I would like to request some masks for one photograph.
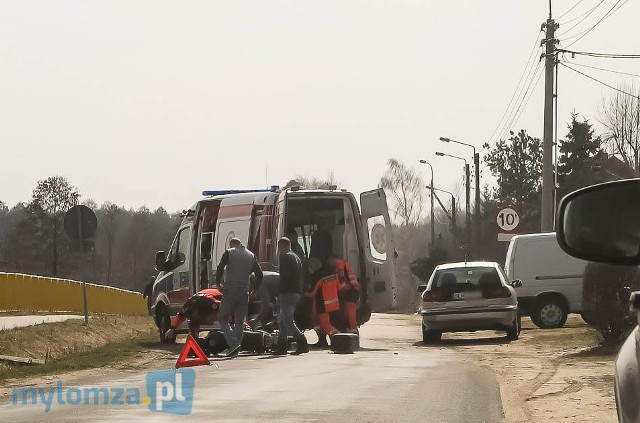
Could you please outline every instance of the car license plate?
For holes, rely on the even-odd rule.
[[[452,298],[454,300],[471,300],[478,299],[482,298],[482,293],[478,291],[471,291],[467,292],[461,292],[453,293]]]

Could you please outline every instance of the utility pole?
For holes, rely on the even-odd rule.
[[[474,145],[463,142],[445,137],[440,137],[439,140],[445,142],[450,142],[466,146],[472,148],[473,153],[475,180],[475,238],[473,245],[469,245],[470,249],[477,255],[479,250],[481,232],[480,213],[480,170],[479,166],[480,162],[480,155],[477,153]],[[465,162],[467,187],[469,185],[469,172]],[[469,195],[467,195],[467,204],[469,204]],[[470,235],[468,235],[469,239],[467,241],[469,244]],[[468,210],[467,214],[469,214]]]
[[[451,223],[452,229],[451,227],[452,235],[452,244],[453,250],[452,252],[455,256],[457,251],[456,246],[457,245],[456,240],[456,229],[457,225],[456,218],[456,205],[455,198],[452,194],[451,203],[451,210],[452,208],[451,215],[452,213]]]
[[[465,163],[465,178],[466,210],[466,230],[465,228],[466,235],[466,239],[467,249],[471,249],[471,224],[470,201],[470,167],[468,163]]]
[[[431,243],[432,247],[435,247],[435,230],[434,207],[434,191],[433,169],[432,172],[430,184],[431,189],[430,194],[430,207],[431,207],[430,211],[431,215],[430,215],[431,237]]]
[[[554,213],[554,192],[555,188],[554,179],[553,152],[553,131],[554,127],[553,116],[554,82],[555,56],[555,31],[558,27],[551,15],[551,2],[549,2],[549,17],[543,26],[546,28],[546,36],[542,43],[546,43],[545,56],[545,91],[544,114],[543,156],[542,185],[541,224],[541,232],[548,232],[553,231]]]
[[[475,185],[475,244],[472,250],[477,254],[478,254],[480,247],[481,228],[480,213],[480,182],[479,153],[475,152],[475,148],[474,147]]]
[[[430,223],[431,229],[430,227],[431,235],[430,239],[431,241],[431,246],[435,246],[435,231],[434,208],[434,175],[433,168],[431,164],[425,160],[420,160],[420,164],[425,164],[429,166],[431,171],[430,192],[430,201],[431,205],[430,216],[431,221]]]

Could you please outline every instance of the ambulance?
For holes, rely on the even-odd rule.
[[[168,252],[160,251],[156,254],[156,268],[159,272],[153,287],[151,314],[160,332],[161,341],[168,342],[163,335],[169,327],[171,319],[191,295],[215,283],[215,270],[231,239],[237,237],[255,254],[265,275],[278,276],[277,240],[284,236],[293,237],[293,243],[297,243],[303,263],[310,257],[314,237],[322,230],[325,241],[330,238],[332,252],[350,263],[362,286],[358,310],[363,322],[368,320],[371,312],[382,312],[395,307],[396,293],[395,251],[390,220],[385,193],[381,188],[360,194],[360,207],[352,193],[332,186],[324,190],[306,190],[298,186],[282,190],[277,187],[265,190],[253,190],[203,191],[203,198],[183,213],[183,219]],[[176,332],[186,332],[186,326]]]

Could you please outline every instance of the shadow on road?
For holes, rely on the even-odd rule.
[[[139,342],[138,345],[143,348],[151,350],[170,352],[179,354],[184,347],[184,343],[165,344],[158,342]]]
[[[443,339],[439,341],[434,341],[427,344],[420,341],[412,344],[415,347],[432,347],[439,346],[443,347],[452,346],[478,346],[491,345],[508,344],[511,342],[505,337],[491,337],[489,338],[472,338],[462,339],[458,338],[454,339]]]
[[[391,350],[384,348],[368,348],[360,347],[354,351],[356,351],[356,352],[360,351],[367,352],[387,352]]]

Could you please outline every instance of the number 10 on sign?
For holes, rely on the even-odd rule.
[[[498,212],[496,222],[498,226],[501,230],[509,232],[514,230],[518,227],[520,222],[520,218],[518,212],[514,209],[510,207],[507,207],[502,209]]]

